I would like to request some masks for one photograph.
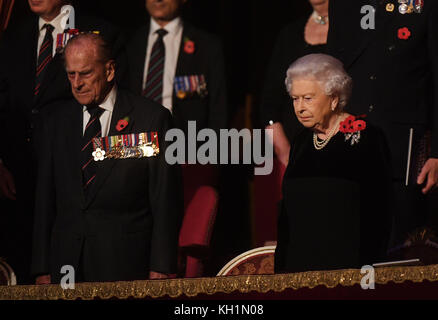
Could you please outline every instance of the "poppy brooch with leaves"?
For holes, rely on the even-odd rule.
[[[351,144],[352,145],[356,144],[359,142],[361,135],[361,131],[363,131],[366,127],[366,123],[364,120],[360,120],[356,119],[364,116],[357,117],[350,115],[352,116],[347,117],[344,121],[340,123],[340,132],[344,133],[345,137],[345,141],[346,141],[350,140]]]

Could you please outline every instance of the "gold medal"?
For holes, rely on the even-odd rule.
[[[180,89],[177,93],[177,97],[180,99],[184,99],[186,96],[186,92],[185,92],[181,90]]]
[[[410,14],[414,12],[414,6],[411,4],[410,4],[407,9],[407,13]]]
[[[394,4],[390,3],[389,2],[386,6],[386,11],[389,12],[393,12],[395,8]]]

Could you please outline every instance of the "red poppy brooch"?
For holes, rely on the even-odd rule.
[[[410,38],[411,34],[410,30],[406,27],[405,27],[398,29],[398,38],[402,40],[408,40]]]
[[[129,123],[129,117],[124,117],[126,118],[121,119],[117,122],[116,129],[116,130],[120,132],[121,131],[127,127]]]
[[[184,51],[188,54],[193,54],[195,50],[195,43],[193,41],[186,37],[185,39],[184,37]]]
[[[345,141],[346,141],[350,140],[351,144],[352,145],[357,144],[359,141],[361,136],[360,132],[366,128],[366,122],[363,120],[359,120],[354,116],[348,116],[344,121],[340,123],[340,132],[344,133],[345,137]]]

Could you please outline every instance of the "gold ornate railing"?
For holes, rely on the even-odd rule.
[[[137,299],[166,297],[177,298],[183,296],[194,297],[200,294],[212,295],[218,293],[230,294],[234,292],[247,293],[252,292],[265,293],[270,291],[279,292],[290,289],[314,288],[321,285],[329,288],[333,288],[339,285],[346,287],[360,284],[363,276],[359,270],[353,269],[343,270],[274,275],[258,275],[236,276],[190,279],[181,279],[104,283],[84,283],[76,284],[75,290],[64,290],[58,285],[32,286],[20,286],[0,287],[0,299],[15,300],[39,299],[50,300],[64,299],[69,300],[82,299],[86,300],[97,299],[109,299],[113,298],[124,299],[132,298]],[[408,281],[419,283],[425,281],[438,282],[438,264],[429,266],[378,268],[375,273],[375,284],[387,284],[388,282],[401,283]]]

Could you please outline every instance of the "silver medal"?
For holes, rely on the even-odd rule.
[[[406,4],[401,4],[399,7],[399,12],[402,14],[406,14],[408,10],[408,5]]]

